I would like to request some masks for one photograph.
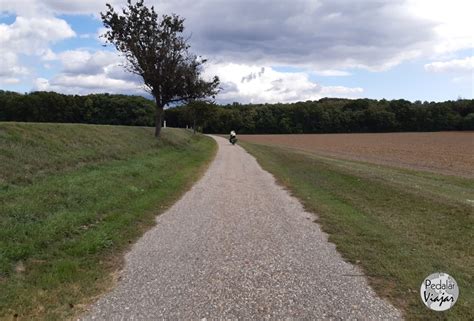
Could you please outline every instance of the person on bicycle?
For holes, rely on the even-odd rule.
[[[233,129],[230,133],[229,141],[232,143],[232,141],[236,139],[236,134],[234,130]]]

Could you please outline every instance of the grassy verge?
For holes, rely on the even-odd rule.
[[[120,267],[123,251],[148,228],[153,225],[155,216],[174,202],[203,172],[215,153],[216,145],[213,140],[200,135],[194,136],[186,131],[167,129],[159,142],[153,138],[152,129],[111,126],[63,125],[41,124],[10,124],[0,123],[0,148],[11,153],[0,166],[2,185],[0,192],[0,318],[11,319],[61,319],[75,315],[94,297],[113,285],[113,271]]]
[[[474,301],[473,277],[474,265],[472,240],[474,223],[472,202],[474,191],[474,180],[431,174],[364,163],[323,157],[290,149],[259,145],[243,142],[242,146],[255,156],[263,168],[274,174],[279,182],[290,189],[304,204],[308,210],[318,214],[318,221],[342,254],[348,261],[360,265],[368,276],[371,284],[379,295],[386,297],[403,310],[407,319],[452,320],[472,320]],[[427,275],[438,271],[446,272],[455,278],[460,288],[460,295],[455,307],[445,312],[433,312],[424,306],[420,298],[420,284]]]

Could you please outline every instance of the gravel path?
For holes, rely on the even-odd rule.
[[[157,218],[158,224],[138,241],[126,256],[126,264],[116,288],[98,301],[83,319],[132,320],[175,319],[342,319],[401,319],[401,313],[388,303],[378,298],[358,269],[343,260],[316,223],[312,222],[314,216],[305,212],[300,203],[276,183],[273,177],[259,166],[255,159],[238,146],[232,146],[224,139],[215,137],[219,145],[217,156],[204,177],[169,210]]]

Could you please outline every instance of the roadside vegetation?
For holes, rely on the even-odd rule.
[[[349,261],[361,267],[369,278],[371,284],[378,294],[388,299],[403,310],[407,319],[446,320],[472,320],[474,301],[473,277],[474,263],[472,238],[474,222],[473,211],[474,180],[470,179],[388,167],[361,162],[324,157],[310,153],[287,148],[266,146],[243,142],[242,146],[257,158],[262,167],[275,175],[278,181],[300,199],[308,210],[318,215],[316,220],[329,235],[329,240],[335,244],[339,252]],[[459,299],[455,306],[446,312],[434,312],[425,307],[420,298],[420,286],[423,279],[430,274],[438,271],[447,273],[455,278],[460,289]]]
[[[154,217],[172,204],[203,172],[215,153],[216,145],[212,139],[183,130],[165,128],[159,141],[153,135],[153,128],[81,125],[50,124],[0,123],[0,319],[63,319],[77,314],[95,296],[109,288],[113,283],[113,272],[121,267],[123,252],[134,240],[155,223]]]

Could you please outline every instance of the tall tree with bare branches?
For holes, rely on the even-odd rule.
[[[146,87],[156,100],[155,136],[159,137],[161,131],[163,112],[164,107],[170,104],[214,97],[218,93],[219,79],[215,77],[209,81],[204,80],[201,76],[203,64],[207,61],[189,52],[188,39],[183,37],[184,25],[184,19],[175,14],[158,16],[153,6],[148,8],[142,0],[133,3],[128,0],[126,8],[121,9],[121,13],[116,12],[111,5],[107,3],[107,11],[101,14],[102,21],[107,30],[103,36],[107,42],[113,44],[117,50],[121,52],[127,61],[125,68],[129,71],[142,77]]]

